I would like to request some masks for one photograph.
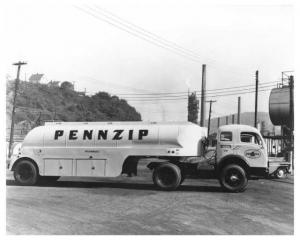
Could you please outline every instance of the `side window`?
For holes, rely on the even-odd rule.
[[[263,146],[262,145],[262,141],[260,137],[260,135],[259,137],[256,133],[250,132],[241,132],[240,136],[241,142],[255,144]]]
[[[232,141],[232,132],[221,132],[220,137],[220,141]]]

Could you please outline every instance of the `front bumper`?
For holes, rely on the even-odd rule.
[[[252,178],[253,177],[265,178],[266,177],[269,175],[269,170],[268,168],[258,167],[252,167],[251,169],[250,167],[249,174]]]

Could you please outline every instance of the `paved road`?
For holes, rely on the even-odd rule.
[[[95,179],[81,178],[81,182],[76,182],[71,178],[62,178],[56,183],[52,185],[28,187],[16,186],[10,173],[7,174],[7,234],[82,234],[92,235],[105,234],[237,234],[293,234],[293,192],[294,186],[292,177],[282,180],[264,180],[250,181],[248,188],[244,193],[228,193],[222,192],[217,181],[212,179],[208,180],[189,179],[177,191],[167,192],[156,190],[152,184],[150,173],[142,171],[137,177],[132,178],[120,177],[112,179]]]

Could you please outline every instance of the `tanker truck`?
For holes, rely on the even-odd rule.
[[[207,148],[207,129],[189,122],[163,122],[159,123],[153,122],[49,122],[42,126],[36,127],[27,134],[17,154],[13,155],[9,164],[9,169],[14,172],[15,181],[20,185],[34,185],[42,181],[54,181],[63,176],[84,177],[116,177],[122,174],[130,174],[135,172],[139,159],[149,159],[148,168],[152,171],[153,181],[156,186],[164,190],[174,190],[180,186],[184,179],[197,172],[197,161],[190,161],[190,159],[205,159]],[[214,174],[224,189],[233,192],[240,192],[246,189],[249,178],[265,176],[268,170],[268,163],[265,143],[257,129],[244,125],[226,125],[219,127],[217,135],[217,144],[213,154],[209,159],[214,169]]]

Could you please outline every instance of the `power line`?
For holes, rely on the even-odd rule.
[[[128,96],[123,96],[124,98],[129,99],[151,99],[168,98],[175,98],[186,97],[187,94],[185,93],[182,94],[172,95],[165,94],[167,95],[156,95],[158,96],[150,95],[146,96],[146,94],[144,95],[136,96],[138,95]],[[205,95],[209,96],[213,96],[222,94],[239,93],[242,91],[248,91],[255,90],[255,88],[243,88],[245,89],[241,89],[229,91],[227,89],[227,91],[212,93],[208,93]],[[263,89],[277,86],[273,84],[274,85],[265,86],[261,86],[260,89]],[[201,95],[200,93],[196,95],[201,97]]]
[[[231,87],[221,88],[215,89],[205,90],[208,91],[217,91],[221,90],[220,91],[222,90],[233,89],[245,87],[254,87],[256,86],[252,84],[250,85],[237,86]],[[261,86],[262,85],[270,85],[270,84],[274,85],[274,83],[279,83],[279,81],[269,81],[271,82],[266,82],[258,84]]]
[[[96,12],[102,16],[102,22],[103,20],[104,22],[103,17],[108,19],[116,24],[118,24],[130,31],[132,31],[137,34],[142,35],[143,37],[142,39],[145,40],[144,37],[152,39],[150,41],[154,41],[165,46],[165,47],[170,48],[176,51],[178,51],[182,54],[188,55],[190,57],[197,59],[196,61],[203,61],[203,57],[198,52],[185,48],[173,41],[168,40],[139,26],[128,21],[105,9],[100,7],[96,4],[93,8],[89,6],[85,6],[94,13]],[[210,62],[212,63],[216,61],[206,57],[206,62]],[[228,65],[226,62],[221,64],[223,65]],[[232,73],[232,69],[230,72]]]
[[[172,101],[185,100],[189,99],[186,97],[180,97],[176,98],[165,98],[147,99],[126,99],[124,100],[130,101],[145,102],[150,101],[154,102],[161,101]],[[255,91],[240,92],[228,94],[212,95],[207,97],[214,98],[229,96],[232,96],[246,94],[253,93],[256,91],[254,90]],[[263,89],[258,91],[258,92],[262,92],[271,90],[274,88],[269,88],[267,89]]]
[[[204,59],[196,52],[183,47],[176,43],[168,40],[143,28],[124,19],[98,6],[94,6],[94,9],[90,6],[86,6],[85,9],[77,6],[73,6],[83,12],[97,19],[105,22],[113,26],[134,36],[166,50],[170,51],[176,54],[184,57],[195,62],[200,62]],[[209,59],[209,61],[215,62],[214,61]],[[224,90],[223,88],[219,90]]]
[[[84,9],[77,6],[73,6],[76,8],[97,19],[105,22],[117,28],[130,34],[134,36],[150,43],[166,50],[170,51],[174,53],[182,56],[191,60],[195,62],[200,62],[198,58],[190,56],[190,55],[179,50],[173,48],[165,44],[158,42],[160,43],[158,43],[146,37],[141,34],[138,34],[132,30],[129,29],[117,23],[110,20],[108,20],[102,17],[100,17],[89,10]]]
[[[186,96],[187,92],[188,91],[183,91],[179,92],[161,92],[141,93],[115,93],[110,95],[122,96],[126,97],[126,96],[130,97],[131,96],[152,96],[152,95],[156,96],[163,95],[182,95]],[[209,93],[207,94],[212,94],[214,91],[219,92],[223,90],[226,92],[230,90],[228,89],[236,89],[238,90],[233,90],[229,92],[243,90],[245,89],[239,89],[242,88],[250,87],[255,88],[255,86],[253,85],[243,85],[241,86],[237,86],[224,88],[214,89],[208,89]],[[260,83],[260,88],[267,87],[277,86],[278,85],[273,83],[280,83],[277,81],[271,81],[269,82]],[[200,90],[197,90],[192,92],[201,93],[201,91]],[[90,94],[94,94],[96,93],[88,92]]]
[[[193,57],[195,57],[201,59],[201,56],[197,53],[181,46],[178,44],[172,41],[170,41],[147,30],[120,17],[98,6],[95,6],[96,10],[89,7],[87,7],[93,11],[95,11],[113,21],[117,22],[123,26],[128,28],[143,35],[144,36],[148,37],[163,44],[165,44],[173,48],[183,52]]]
[[[173,41],[168,40],[162,37],[126,20],[107,10],[96,5],[93,7],[86,5],[85,8],[86,9],[75,6],[74,7],[83,12],[99,20],[103,21],[132,35],[150,43],[185,57],[193,61],[198,62],[203,61],[202,55],[196,51],[192,51],[180,45]],[[216,61],[206,57],[205,56],[206,62],[210,62],[212,63]],[[223,62],[222,65],[229,65],[225,62]],[[232,69],[230,72],[232,73]],[[99,13],[101,16],[100,18]]]

